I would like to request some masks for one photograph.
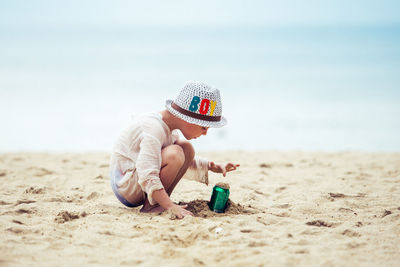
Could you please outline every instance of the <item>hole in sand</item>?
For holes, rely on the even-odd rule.
[[[245,207],[240,204],[235,203],[229,199],[227,203],[227,205],[226,209],[224,213],[217,213],[213,211],[211,211],[208,205],[208,201],[204,200],[194,200],[187,203],[185,202],[179,202],[179,205],[183,205],[185,204],[189,206],[186,209],[193,213],[194,216],[199,217],[204,217],[202,218],[211,217],[232,215],[245,214],[254,214],[258,212],[248,207]]]

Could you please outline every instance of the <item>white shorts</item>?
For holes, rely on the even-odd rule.
[[[138,182],[138,176],[136,171],[128,171],[125,173],[117,169],[110,171],[110,180],[112,189],[114,193],[118,199],[121,203],[128,207],[135,207],[143,205],[144,201],[146,198],[146,194],[142,190]]]

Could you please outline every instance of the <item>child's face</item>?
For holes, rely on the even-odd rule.
[[[192,124],[185,122],[183,126],[180,130],[187,140],[194,139],[201,136],[202,135],[206,135],[209,128],[210,127],[204,127],[193,124]]]

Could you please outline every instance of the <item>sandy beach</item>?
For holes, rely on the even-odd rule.
[[[208,186],[187,180],[182,180],[172,195],[173,201],[188,203],[190,210],[196,215],[182,220],[172,220],[168,213],[154,214],[141,214],[138,208],[130,209],[123,206],[114,196],[109,184],[109,153],[68,154],[24,153],[0,154],[1,206],[0,225],[1,229],[0,266],[70,266],[76,264],[99,266],[129,265],[134,266],[322,266],[400,266],[400,153],[331,152],[290,152],[268,151],[262,152],[226,151],[200,154],[218,162],[234,161],[241,164],[240,169],[224,178],[220,175],[210,172],[210,182]],[[219,182],[230,183],[230,206],[225,214],[216,214],[208,209],[206,203],[210,198],[213,185]]]

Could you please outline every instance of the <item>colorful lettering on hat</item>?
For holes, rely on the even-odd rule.
[[[198,105],[200,101],[200,98],[198,96],[194,96],[192,99],[191,103],[189,107],[189,110],[193,112],[196,112],[198,109]]]
[[[203,99],[201,102],[199,112],[200,114],[205,115],[208,113],[209,106],[210,104],[210,100],[208,99]]]
[[[216,106],[217,102],[218,101],[215,101],[211,100],[210,103],[211,108],[210,113],[209,115],[212,116]]]
[[[215,108],[217,104],[217,101],[213,100],[210,100],[205,98],[200,102],[200,98],[197,96],[193,96],[189,109],[191,112],[195,112],[199,111],[200,114],[205,115],[209,112],[209,116],[212,116],[214,112]],[[200,103],[200,107],[199,106]],[[211,110],[210,108],[211,106]]]

